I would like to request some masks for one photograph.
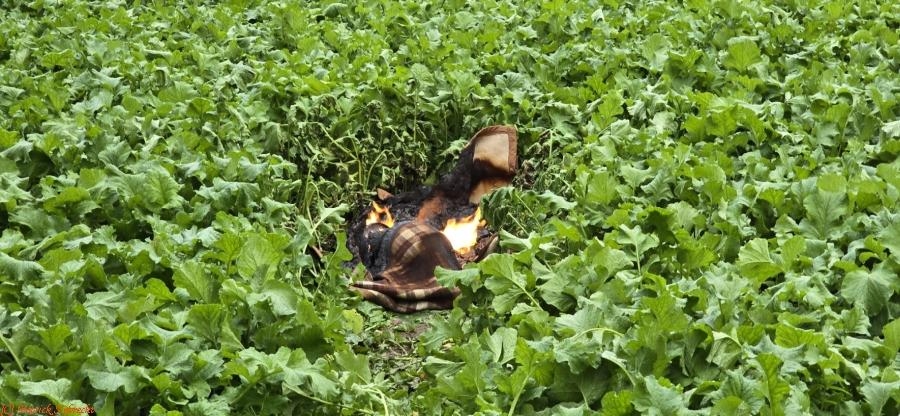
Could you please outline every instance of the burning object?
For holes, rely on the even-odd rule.
[[[393,226],[394,222],[393,217],[388,209],[384,207],[373,201],[371,208],[367,216],[366,223],[367,226],[373,224],[382,224],[389,228]]]
[[[445,227],[441,231],[450,243],[453,250],[461,255],[469,254],[478,242],[478,230],[486,225],[485,221],[481,219],[481,212],[479,206],[474,213],[461,219],[449,218]]]
[[[434,269],[439,266],[449,269],[459,269],[466,263],[479,260],[495,249],[498,237],[487,229],[478,205],[482,196],[496,188],[510,184],[517,168],[517,131],[512,126],[491,126],[479,131],[462,151],[456,166],[433,187],[422,187],[416,190],[395,195],[379,189],[378,198],[351,223],[347,245],[356,260],[364,264],[367,272],[365,280],[352,283],[352,287],[366,299],[395,312],[407,313],[430,309],[450,309],[459,290],[439,285],[434,275]]]

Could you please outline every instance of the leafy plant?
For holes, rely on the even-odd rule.
[[[97,414],[748,414],[897,414],[900,409],[900,301],[900,168],[898,4],[877,1],[774,4],[766,1],[423,2],[388,0],[360,3],[227,1],[177,5],[69,0],[60,2],[11,2],[0,11],[0,388],[0,403],[93,407]],[[437,180],[473,131],[500,122],[519,127],[521,168],[515,185],[487,196],[484,215],[501,236],[501,252],[461,271],[437,271],[440,279],[463,292],[453,311],[397,318],[354,297],[345,286],[362,273],[347,268],[345,222],[380,186],[398,191]]]

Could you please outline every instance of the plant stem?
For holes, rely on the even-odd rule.
[[[524,379],[515,396],[511,404],[508,412],[508,416],[513,416],[516,408],[517,407],[517,403],[527,383],[531,376],[530,370],[528,374]]]
[[[346,409],[350,409],[356,412],[369,415],[376,415],[376,413],[372,411],[351,407],[338,403],[331,402],[326,400],[315,397],[307,394],[301,390],[293,386],[287,384],[283,384],[283,388],[284,387],[301,396],[305,398],[322,404],[329,405],[337,407]]]
[[[0,339],[6,347],[6,348],[10,353],[15,361],[20,371],[24,372],[24,368],[19,358],[5,337],[1,334],[0,335]]]

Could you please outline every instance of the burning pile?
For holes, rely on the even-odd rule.
[[[479,260],[496,248],[497,237],[487,230],[478,205],[483,195],[498,187],[508,185],[515,174],[517,163],[517,135],[514,126],[492,126],[478,132],[463,151],[454,170],[443,177],[437,185],[395,195],[379,189],[377,199],[352,222],[349,230],[348,247],[357,261],[363,262],[367,270],[366,280],[352,283],[353,287],[367,299],[394,311],[407,313],[427,309],[449,309],[459,290],[440,286],[434,276],[434,269],[439,266],[450,269],[458,269],[466,263]]]
[[[460,218],[449,218],[440,232],[446,237],[457,256],[466,256],[472,253],[479,239],[479,235],[482,235],[485,230],[486,221],[482,219],[480,207],[477,207],[474,213]],[[389,208],[383,206],[373,201],[365,222],[366,226],[374,224],[380,224],[390,229],[394,224],[393,216],[390,212]]]

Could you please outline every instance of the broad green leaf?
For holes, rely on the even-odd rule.
[[[121,389],[126,393],[134,393],[140,389],[143,383],[140,372],[131,367],[127,367],[115,372],[87,370],[86,373],[91,384],[91,386],[100,391],[109,392],[113,392]]]
[[[482,262],[480,267],[483,274],[487,276],[484,282],[485,287],[494,294],[492,305],[495,311],[502,314],[509,313],[518,302],[528,300],[537,307],[537,302],[530,294],[531,289],[523,274],[515,270],[513,256],[501,254],[490,256]]]
[[[71,226],[68,220],[64,217],[53,215],[41,210],[35,208],[22,206],[18,208],[10,213],[9,218],[9,222],[26,226],[31,231],[32,235],[39,236],[53,235],[68,230]]]
[[[209,303],[215,300],[217,292],[218,283],[212,273],[205,268],[202,264],[195,261],[189,261],[180,265],[175,271],[173,278],[176,287],[183,288],[199,303]]]
[[[551,213],[558,210],[570,210],[576,206],[576,202],[571,202],[566,199],[565,198],[550,191],[546,191],[536,196],[538,200],[550,206]]]
[[[478,268],[467,268],[460,270],[445,269],[441,267],[437,267],[435,270],[435,276],[440,284],[446,287],[454,287],[459,282],[475,289],[481,286],[479,280],[480,272]]]
[[[20,394],[39,397],[43,397],[55,403],[66,403],[71,396],[70,392],[72,385],[71,380],[64,378],[52,380],[48,379],[37,382],[27,381],[22,381],[19,390]]]
[[[725,61],[726,65],[739,70],[745,70],[760,60],[761,52],[759,48],[752,39],[742,37],[729,40],[728,49],[728,56]]]
[[[616,190],[618,183],[613,175],[606,171],[597,173],[591,172],[586,182],[585,199],[584,203],[598,204],[602,206],[608,205],[618,194]]]
[[[538,397],[544,389],[543,385],[549,383],[552,379],[552,365],[547,361],[552,352],[544,351],[533,348],[524,339],[518,338],[515,349],[515,362],[519,365],[512,373],[497,380],[497,389],[513,397],[513,403],[508,410],[510,414],[514,414],[516,401],[523,398]],[[533,388],[528,385],[532,383],[538,384]]]
[[[836,174],[825,174],[817,178],[817,186],[821,191],[839,194],[842,194],[846,192],[847,185],[847,181],[844,176]]]
[[[244,240],[240,235],[226,231],[212,246],[218,251],[213,256],[227,265],[229,264],[238,257],[244,244]]]
[[[900,350],[900,317],[892,321],[884,326],[882,330],[884,337],[884,345],[889,349],[896,353]]]
[[[870,315],[878,313],[887,303],[900,281],[897,275],[885,269],[882,262],[870,271],[863,269],[852,271],[844,276],[841,286],[841,296],[849,302],[863,307]]]
[[[38,278],[44,273],[44,269],[38,262],[20,260],[13,258],[2,252],[0,252],[0,273],[1,273],[17,281],[30,281]]]
[[[12,173],[5,173],[0,173],[0,203],[9,206],[10,203],[16,203],[19,201],[28,201],[34,198],[27,192],[20,188],[20,185],[25,185],[26,178],[22,178]]]
[[[651,330],[667,333],[672,332],[676,333],[686,330],[689,323],[688,317],[685,314],[676,304],[675,300],[670,293],[665,293],[655,297],[646,297],[641,300],[643,304],[654,316],[659,326]]]
[[[237,270],[241,277],[248,279],[252,278],[259,271],[264,277],[269,278],[275,275],[278,266],[285,254],[271,243],[270,239],[265,236],[257,234],[251,234],[246,236],[236,261]]]
[[[596,108],[596,112],[593,114],[592,119],[597,127],[601,129],[608,127],[614,120],[615,122],[617,116],[623,113],[622,105],[624,101],[622,96],[618,91],[612,90],[607,92],[600,103]]]
[[[621,172],[622,176],[631,188],[637,188],[642,183],[651,177],[652,178],[653,170],[648,168],[644,169],[637,168],[633,166],[623,166]]]
[[[200,336],[210,341],[216,342],[222,333],[225,320],[227,313],[223,305],[219,304],[195,304],[189,310],[187,316],[187,322],[190,328]]]
[[[185,102],[192,98],[196,93],[191,86],[181,82],[177,82],[175,85],[163,89],[159,92],[158,96],[160,100],[175,103]]]
[[[715,332],[713,334],[714,341],[707,360],[723,368],[730,368],[736,360],[741,357],[742,353],[741,343],[726,334]]]
[[[67,206],[73,207],[78,203],[90,199],[90,195],[86,189],[78,187],[67,187],[54,196],[48,199],[44,203],[44,208],[50,211],[58,210],[62,207]],[[78,214],[82,215],[87,212],[80,208]],[[91,201],[91,209],[99,206]]]
[[[896,220],[889,226],[878,231],[878,239],[883,245],[889,249],[893,258],[900,260],[900,220]]]
[[[356,334],[362,333],[364,329],[364,320],[362,316],[355,310],[345,310],[341,312],[344,323],[343,327]]]
[[[718,416],[748,416],[753,414],[749,406],[740,397],[732,396],[726,396],[716,401],[710,414]]]
[[[40,336],[44,346],[51,353],[58,353],[61,351],[67,340],[72,334],[71,328],[67,325],[63,323],[59,323],[40,332]]]
[[[261,293],[270,303],[272,308],[272,312],[279,316],[292,315],[297,312],[297,305],[298,299],[294,289],[289,284],[276,280],[270,280],[265,282],[263,289]]]
[[[859,306],[857,306],[852,308],[841,311],[841,320],[838,322],[843,325],[844,329],[849,332],[864,335],[869,335],[871,323],[868,315],[864,308]]]
[[[172,301],[177,299],[163,282],[159,279],[151,278],[145,284],[144,292],[139,289],[135,290],[135,293],[151,295],[161,300]]]
[[[799,256],[805,253],[806,249],[806,242],[804,238],[800,236],[793,236],[781,245],[782,260],[782,267],[786,270],[790,270],[797,261]]]
[[[682,393],[673,388],[669,382],[665,380],[666,385],[661,384],[654,376],[649,376],[644,378],[644,386],[646,393],[636,395],[634,404],[636,410],[647,413],[666,415],[674,415],[681,414],[687,410],[686,404]]]
[[[825,349],[825,337],[820,333],[813,331],[808,331],[792,327],[786,324],[778,324],[775,329],[775,344],[788,348],[801,347],[812,349]]]
[[[503,364],[513,359],[517,338],[517,330],[510,328],[503,327],[499,328],[486,339],[488,348],[493,353],[493,362]]]
[[[335,353],[335,361],[344,369],[349,371],[355,378],[358,383],[367,383],[371,382],[372,376],[370,368],[370,362],[367,355],[359,354],[360,355],[354,354],[351,350],[344,351]]]
[[[544,282],[537,287],[541,297],[544,301],[562,311],[567,311],[574,307],[576,294],[573,289],[574,279],[574,273],[571,273],[564,269],[557,273],[551,270],[535,259],[532,264],[532,270],[538,280]],[[579,258],[571,255],[569,259],[574,260],[574,263],[580,263]]]
[[[619,227],[622,230],[623,234],[618,237],[617,240],[620,244],[631,246],[634,254],[633,259],[639,263],[644,255],[647,251],[658,246],[659,244],[659,239],[655,234],[644,234],[639,225],[633,228],[623,225]]]
[[[740,250],[737,265],[742,275],[753,280],[757,285],[761,284],[770,278],[782,272],[782,268],[773,258],[768,247],[768,243],[765,239],[757,238],[750,241]]]
[[[422,340],[421,345],[430,351],[435,350],[441,346],[444,342],[454,339],[462,339],[466,336],[465,329],[458,323],[464,316],[463,309],[457,308],[450,312],[449,318],[444,316],[435,316],[430,329],[422,335]]]
[[[790,390],[789,384],[782,379],[780,373],[783,361],[776,356],[770,353],[765,353],[755,357],[761,371],[761,388],[763,396],[765,397],[769,407],[769,411],[774,415],[779,415],[783,414],[783,402]]]
[[[159,169],[154,169],[147,174],[145,178],[146,182],[143,191],[147,201],[151,208],[160,209],[179,208],[185,199],[179,195],[180,186],[169,173]]]
[[[895,138],[900,138],[900,120],[895,120],[884,124],[881,129],[887,136]]]
[[[292,353],[290,361],[283,365],[284,373],[284,382],[286,387],[302,389],[311,391],[315,396],[326,398],[334,396],[338,391],[338,384],[330,378],[328,374],[321,367],[321,362],[317,362],[314,366],[305,358]]]
[[[616,392],[607,392],[603,397],[601,401],[601,407],[600,416],[625,416],[633,414],[633,394],[629,389]]]
[[[232,411],[226,399],[222,397],[216,397],[211,400],[204,398],[201,399],[197,402],[191,403],[187,406],[188,414],[195,415],[224,416],[232,414]]]
[[[578,376],[583,376],[591,369],[595,369],[601,364],[601,352],[595,341],[582,337],[564,339],[554,346],[553,351],[556,362],[567,364],[569,371]]]
[[[870,382],[864,385],[860,389],[866,400],[866,402],[870,407],[872,415],[881,415],[884,407],[892,397],[896,398],[897,394],[900,393],[900,381],[895,381],[890,383],[878,382]]]
[[[65,271],[80,267],[81,262],[79,262],[83,257],[83,253],[79,250],[69,250],[62,248],[49,250],[41,259],[38,263],[47,271],[64,273]]]
[[[842,230],[838,222],[840,218],[844,216],[847,208],[844,199],[844,195],[839,193],[823,191],[816,191],[802,201],[807,213],[807,217],[801,222],[801,226],[809,236],[820,239],[828,239],[840,234]]]
[[[592,265],[601,279],[605,279],[633,264],[626,253],[620,250],[611,248],[606,246],[597,239],[592,239],[581,254],[582,260],[582,264],[588,265]]]
[[[570,407],[562,405],[558,405],[553,408],[552,411],[554,415],[569,416],[582,416],[590,414],[591,410],[586,404],[582,404],[576,407]]]
[[[602,329],[601,325],[604,321],[601,310],[597,306],[590,302],[585,302],[583,306],[576,312],[572,314],[561,315],[555,322],[559,329],[567,329],[572,330],[565,332],[568,336],[575,335],[580,335],[596,329]]]

